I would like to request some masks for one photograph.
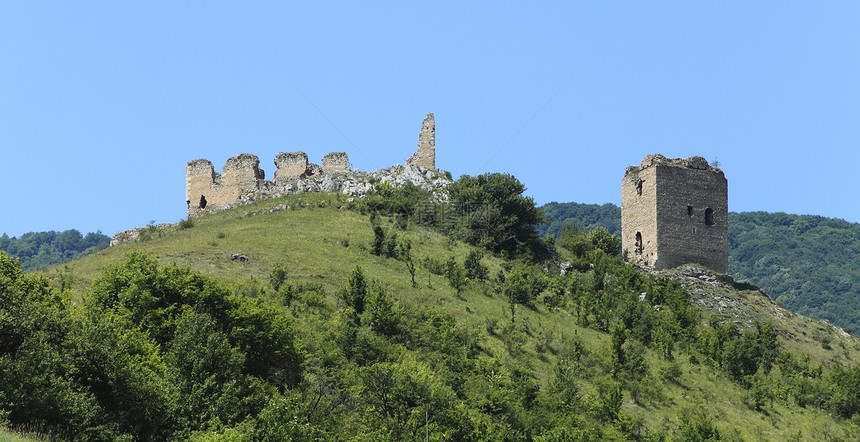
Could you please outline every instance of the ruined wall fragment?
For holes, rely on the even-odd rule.
[[[411,157],[406,160],[406,165],[417,165],[432,170],[436,170],[435,161],[435,122],[433,113],[429,113],[424,119],[419,136],[418,149]]]
[[[308,158],[306,153],[301,151],[296,152],[281,152],[275,157],[274,162],[277,169],[274,176],[274,180],[279,180],[297,178],[305,174],[308,168]]]
[[[350,172],[348,154],[344,152],[333,152],[323,156],[321,163],[323,173],[344,172]]]
[[[188,216],[192,218],[218,210],[224,205],[238,200],[241,196],[258,191],[266,173],[259,166],[259,160],[257,156],[250,154],[244,153],[228,159],[221,174],[216,173],[210,161],[201,159],[187,163],[186,170],[186,200],[188,208]]]

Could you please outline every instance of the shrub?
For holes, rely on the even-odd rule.
[[[194,222],[193,220],[189,218],[190,219],[181,220],[178,224],[179,229],[182,230],[188,229],[193,227],[194,226]]]
[[[270,272],[269,278],[271,287],[277,292],[286,281],[287,279],[288,273],[286,268],[280,265],[275,265]]]
[[[488,268],[480,262],[484,255],[480,251],[473,249],[469,253],[465,259],[464,264],[464,268],[466,277],[473,280],[486,280],[488,276]]]
[[[465,271],[456,261],[455,257],[452,255],[446,262],[444,266],[444,272],[449,281],[450,286],[456,289],[459,294],[467,283],[467,279]]]

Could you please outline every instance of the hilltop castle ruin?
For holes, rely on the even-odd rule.
[[[728,272],[727,181],[722,170],[711,166],[703,157],[695,156],[684,159],[671,159],[658,154],[645,156],[640,166],[629,166],[625,171],[622,181],[622,248],[626,251],[631,262],[646,268],[661,269],[671,268],[688,263],[696,263],[721,273]]]
[[[419,136],[418,149],[406,162],[406,166],[395,166],[368,174],[351,169],[347,152],[332,152],[323,157],[320,165],[309,163],[306,152],[281,152],[274,159],[276,170],[271,181],[266,181],[264,170],[259,167],[259,157],[245,152],[226,161],[221,174],[215,172],[213,164],[209,160],[200,159],[189,162],[186,167],[186,198],[189,219],[269,196],[277,196],[295,193],[322,191],[339,191],[352,196],[363,194],[371,190],[370,178],[380,181],[389,181],[394,185],[400,185],[407,181],[431,191],[447,186],[446,178],[435,169],[435,118],[431,112],[424,120]]]

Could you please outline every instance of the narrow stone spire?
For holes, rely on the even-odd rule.
[[[432,170],[436,170],[435,161],[435,122],[433,113],[431,112],[426,117],[423,122],[419,136],[418,149],[411,157],[406,160],[406,165],[417,165]]]

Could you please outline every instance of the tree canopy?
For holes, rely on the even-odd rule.
[[[457,216],[453,229],[455,235],[472,244],[479,245],[497,253],[504,251],[512,256],[528,253],[540,253],[542,245],[534,227],[546,221],[543,214],[536,206],[532,198],[523,195],[526,189],[524,185],[512,175],[497,173],[488,173],[474,177],[464,175],[449,187],[452,209]]]
[[[46,232],[31,232],[23,235],[19,238],[10,238],[5,234],[0,237],[0,249],[21,260],[21,268],[26,271],[37,270],[90,254],[108,247],[110,242],[110,238],[100,233],[88,233],[85,237],[77,230],[72,229],[61,232],[50,231]]]

